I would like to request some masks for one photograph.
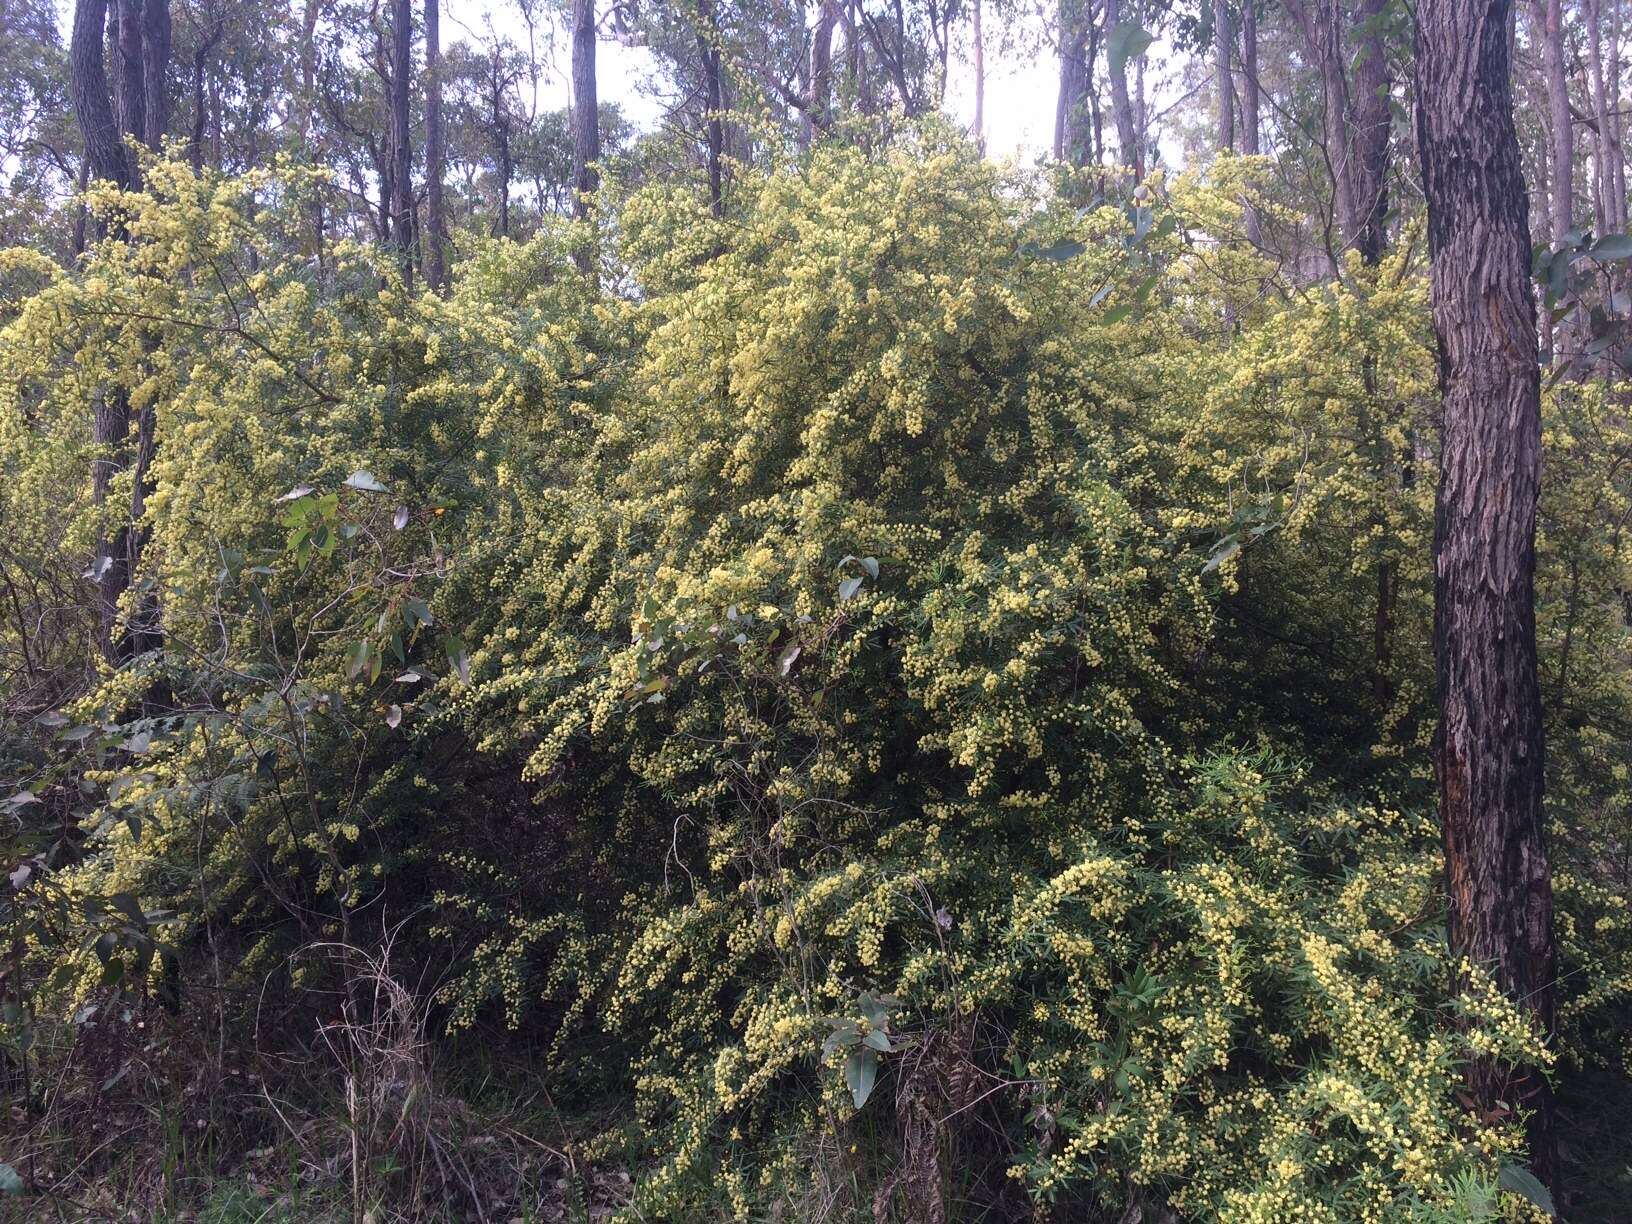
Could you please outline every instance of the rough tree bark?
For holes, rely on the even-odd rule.
[[[70,42],[70,83],[73,108],[87,147],[87,155],[92,179],[111,181],[122,188],[130,186],[130,169],[119,126],[113,110],[104,62],[104,31],[107,19],[107,0],[77,0]]]
[[[1390,82],[1381,23],[1387,0],[1360,0],[1357,10],[1358,51],[1349,98],[1352,109],[1353,149],[1348,159],[1355,210],[1355,232],[1349,238],[1367,264],[1377,265],[1386,247],[1387,179],[1391,119],[1388,97]]]
[[[594,0],[572,0],[572,67],[574,166],[574,215],[581,219],[589,218],[592,198],[598,187],[597,164],[600,158],[599,119],[596,60],[596,24]],[[593,252],[587,244],[575,253],[578,268],[587,275],[593,268]]]
[[[144,121],[139,136],[153,151],[160,151],[170,118],[170,103],[167,77],[172,39],[172,25],[168,0],[143,0],[141,7],[141,73],[144,108]]]
[[[1214,0],[1213,8],[1214,24],[1215,78],[1218,113],[1218,148],[1220,152],[1232,152],[1235,148],[1235,92],[1232,74],[1232,51],[1234,39],[1227,0]]]
[[[717,218],[723,216],[723,170],[724,118],[722,112],[722,66],[717,25],[713,0],[699,0],[698,15],[697,43],[703,71],[706,136],[706,167],[711,215]]]
[[[197,175],[202,173],[204,162],[204,141],[206,121],[205,67],[211,53],[224,32],[224,22],[218,19],[213,23],[208,32],[195,46],[192,68],[192,125],[188,148],[190,164]]]
[[[70,45],[70,89],[76,116],[85,139],[89,174],[127,189],[135,184],[136,168],[122,140],[127,133],[158,149],[169,110],[166,85],[170,39],[168,0],[119,0],[116,23],[117,94],[111,94],[104,64],[104,36],[109,23],[106,0],[77,0]],[[105,508],[114,476],[134,461],[134,482],[130,505],[116,526],[98,532],[91,573],[97,587],[101,650],[108,662],[116,666],[159,643],[157,603],[149,598],[131,624],[121,631],[118,610],[140,560],[146,537],[140,526],[150,488],[148,475],[155,444],[155,407],[149,404],[137,416],[136,454],[130,455],[132,415],[128,397],[121,388],[98,392],[94,397],[92,437],[99,451],[91,466],[93,504]],[[111,232],[122,232],[116,221]]]
[[[1058,43],[1060,63],[1059,93],[1057,99],[1053,151],[1054,160],[1082,166],[1087,158],[1086,147],[1089,142],[1083,139],[1085,121],[1084,108],[1088,86],[1088,43],[1091,15],[1082,11],[1078,0],[1060,0],[1058,21]]]
[[[572,17],[572,68],[574,132],[575,216],[588,217],[591,197],[598,187],[595,165],[600,157],[596,63],[596,40],[594,0],[573,0]]]
[[[812,143],[817,131],[826,131],[832,124],[832,50],[833,38],[840,16],[837,0],[822,0],[811,49],[809,73],[809,103],[802,116],[802,128],[805,132],[806,148]]]
[[[1258,43],[1256,7],[1253,0],[1246,0],[1242,8],[1242,45],[1241,58],[1243,82],[1241,147],[1244,154],[1256,156],[1260,151],[1260,86],[1258,76]]]
[[[141,0],[117,0],[112,61],[114,69],[114,103],[121,131],[145,140],[147,129],[145,110],[146,98],[142,46],[143,29]],[[133,164],[131,177],[136,178],[139,172]]]
[[[1111,89],[1113,115],[1117,131],[1121,165],[1132,170],[1137,179],[1144,178],[1144,150],[1142,136],[1129,90],[1125,62],[1113,54],[1108,57],[1108,72]],[[1105,29],[1114,32],[1121,23],[1121,0],[1105,0]]]
[[[1441,716],[1435,751],[1450,904],[1449,932],[1454,952],[1487,970],[1550,1036],[1555,1025],[1555,956],[1550,871],[1543,826],[1543,726],[1537,674],[1533,591],[1534,539],[1541,461],[1536,319],[1531,287],[1528,200],[1513,121],[1508,38],[1509,0],[1421,0],[1416,9],[1416,128],[1428,214],[1432,296],[1443,404],[1443,431],[1435,522],[1435,656]],[[1558,1190],[1551,1090],[1539,1069],[1475,1057],[1466,1071],[1471,1092],[1480,1110],[1528,1109],[1531,1159],[1538,1177]]]
[[[985,119],[984,115],[985,85],[984,40],[981,0],[973,0],[972,12],[973,63],[975,99],[974,104],[973,134],[978,148],[984,152]]]
[[[301,40],[299,46],[300,84],[299,93],[295,100],[295,136],[303,147],[308,145],[311,132],[311,122],[315,107],[316,85],[316,31],[320,16],[320,0],[305,0],[301,28]]]
[[[439,292],[446,282],[446,222],[443,193],[444,163],[444,138],[441,109],[442,97],[439,0],[424,0],[426,171],[426,217],[422,241],[425,279],[431,290]]]
[[[492,61],[490,83],[490,114],[496,142],[498,213],[496,232],[498,236],[508,237],[510,232],[510,186],[514,169],[510,138],[512,117],[504,95],[507,85],[502,75],[499,54],[496,49]]]
[[[1550,235],[1555,244],[1561,244],[1573,221],[1573,136],[1563,32],[1563,0],[1534,0],[1534,16],[1542,47],[1542,75],[1548,101],[1548,176],[1550,191],[1549,211]]]
[[[1260,85],[1258,73],[1258,40],[1256,7],[1255,0],[1245,0],[1242,9],[1242,23],[1241,58],[1243,85],[1241,101],[1242,107],[1241,151],[1251,157],[1260,154]],[[1262,224],[1257,207],[1249,203],[1245,213],[1245,222],[1248,239],[1255,247],[1262,244]]]
[[[392,0],[390,99],[391,120],[392,208],[392,233],[399,250],[405,286],[412,293],[414,266],[414,199],[412,183],[412,137],[410,113],[412,62],[412,0]]]

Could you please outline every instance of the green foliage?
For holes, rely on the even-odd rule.
[[[664,184],[618,202],[615,293],[574,270],[571,227],[469,249],[447,297],[411,296],[369,249],[345,244],[322,266],[301,252],[303,173],[285,168],[232,181],[157,162],[142,194],[115,201],[136,241],[104,244],[71,272],[7,255],[5,282],[26,285],[0,333],[1,511],[39,570],[85,555],[133,490],[91,500],[89,409],[114,389],[156,407],[159,439],[134,602],[156,592],[166,637],[151,657],[50,693],[26,724],[42,804],[89,786],[83,851],[48,877],[69,898],[125,896],[145,922],[173,909],[180,956],[227,948],[236,981],[304,987],[290,954],[306,942],[387,931],[426,968],[445,1030],[513,1028],[547,1046],[560,1090],[618,1113],[590,1150],[636,1166],[630,1219],[773,1214],[820,1195],[908,1218],[932,1182],[1074,1218],[1145,1202],[1197,1219],[1418,1221],[1512,1217],[1536,1202],[1512,1118],[1471,1120],[1456,1097],[1466,1051],[1534,1055],[1522,1014],[1447,954],[1426,763],[1434,374],[1423,277],[1410,252],[1282,300],[1273,268],[1213,240],[1240,214],[1238,181],[1151,183],[1126,204],[1070,209],[1042,178],[998,169],[931,133],[871,154],[821,147],[799,169],[738,176],[728,223]],[[1553,388],[1539,586],[1560,835],[1565,1067],[1610,1068],[1631,978],[1626,897],[1604,851],[1623,837],[1629,692],[1620,601],[1626,441],[1613,387]],[[37,971],[72,966],[48,1007],[105,987],[72,936],[32,948]],[[39,720],[56,708],[114,754],[70,759]],[[90,671],[66,629],[51,650]]]

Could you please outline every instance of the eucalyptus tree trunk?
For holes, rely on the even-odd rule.
[[[973,0],[972,11],[973,66],[975,99],[974,104],[973,134],[978,148],[983,151],[985,147],[985,70],[984,39],[981,0]]]
[[[1542,75],[1548,103],[1548,163],[1550,236],[1555,244],[1561,244],[1573,222],[1573,143],[1567,68],[1565,55],[1562,0],[1534,0],[1534,14],[1542,52]]]
[[[706,166],[710,212],[716,218],[723,216],[723,170],[724,120],[722,112],[722,67],[718,31],[713,0],[699,0],[697,42],[704,78],[704,92],[706,140]]]
[[[145,141],[147,132],[146,113],[146,87],[143,63],[143,17],[141,0],[114,0],[116,5],[111,62],[114,72],[114,102],[121,131]],[[137,168],[132,166],[133,181],[140,175]]]
[[[439,0],[424,0],[425,65],[426,213],[423,239],[424,277],[432,291],[440,291],[446,282],[446,223],[443,189],[445,151],[441,109],[442,93],[439,21]]]
[[[411,0],[391,0],[391,95],[392,233],[399,250],[405,286],[411,293],[413,286],[414,256],[414,198],[412,184],[412,138],[410,112],[412,61],[412,15]]]
[[[1220,152],[1226,153],[1234,151],[1236,142],[1235,125],[1235,92],[1232,75],[1232,53],[1234,37],[1227,0],[1213,0],[1215,76],[1218,114],[1218,130],[1217,147]]]
[[[1086,104],[1092,85],[1089,49],[1093,19],[1092,6],[1083,4],[1078,0],[1061,0],[1058,11],[1058,41],[1060,64],[1059,90],[1056,107],[1053,153],[1055,160],[1081,166],[1088,162],[1092,142],[1087,129]]]
[[[1254,0],[1245,0],[1242,7],[1242,26],[1241,57],[1243,86],[1241,98],[1242,110],[1241,148],[1243,153],[1253,157],[1260,153],[1260,86],[1258,75],[1258,41],[1256,8]],[[1248,238],[1255,246],[1262,242],[1261,221],[1256,206],[1249,204],[1246,210],[1245,220]]]
[[[1143,141],[1129,89],[1125,62],[1114,54],[1108,57],[1108,70],[1111,89],[1113,116],[1117,130],[1119,150],[1122,165],[1132,170],[1137,178],[1144,178],[1144,156]],[[1121,0],[1105,0],[1105,27],[1108,32],[1113,31],[1122,23]]]
[[[811,105],[808,113],[815,127],[825,130],[832,123],[832,46],[834,33],[839,21],[839,0],[823,0],[820,10],[812,46],[810,75]]]
[[[70,90],[76,116],[86,142],[89,174],[127,189],[136,184],[136,169],[122,140],[127,133],[158,149],[169,111],[166,83],[170,42],[169,0],[118,0],[115,23],[115,90],[111,93],[104,63],[104,37],[109,24],[106,0],[77,0],[70,44]],[[100,651],[115,667],[159,643],[157,599],[146,598],[127,631],[119,628],[119,610],[147,540],[140,525],[151,488],[148,475],[155,446],[155,406],[149,403],[136,416],[135,454],[131,453],[132,410],[124,389],[97,390],[93,398],[92,438],[98,450],[91,464],[92,504],[104,511],[115,475],[135,463],[132,499],[116,525],[101,524],[96,538],[91,573],[97,588]],[[123,233],[116,220],[111,232]]]
[[[1533,583],[1535,526],[1541,463],[1539,382],[1527,194],[1513,121],[1508,36],[1509,0],[1421,0],[1416,9],[1417,138],[1428,211],[1433,312],[1438,343],[1444,421],[1435,520],[1435,656],[1441,717],[1435,747],[1453,952],[1487,971],[1550,1037],[1555,1027],[1555,952],[1550,871],[1543,825],[1543,724],[1537,674]],[[1551,1090],[1540,1069],[1473,1057],[1466,1076],[1477,1109],[1493,1117],[1529,1110],[1529,1150],[1537,1176],[1557,1188]]]
[[[172,25],[168,0],[141,0],[141,75],[144,107],[143,126],[138,135],[155,152],[161,151],[163,139],[168,129],[171,108],[167,77],[172,43]]]
[[[588,217],[591,197],[598,188],[596,165],[600,157],[596,55],[596,22],[594,0],[572,0],[572,64],[575,216]]]
[[[114,113],[104,59],[104,32],[107,22],[107,0],[76,0],[70,44],[70,86],[74,112],[85,142],[91,179],[109,181],[121,187],[130,186],[130,170],[119,124]]]
[[[1378,264],[1386,247],[1387,179],[1391,118],[1388,93],[1391,84],[1381,26],[1387,0],[1360,0],[1356,13],[1359,38],[1349,98],[1352,112],[1353,147],[1347,160],[1355,208],[1354,233],[1346,236],[1358,250],[1367,264]]]
[[[1243,84],[1241,100],[1242,116],[1241,148],[1243,153],[1257,156],[1260,151],[1260,100],[1261,92],[1258,74],[1258,33],[1256,7],[1252,0],[1246,0],[1242,7],[1241,57]]]

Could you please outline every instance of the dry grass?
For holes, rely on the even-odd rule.
[[[247,1050],[210,1039],[194,1014],[175,1016],[152,1003],[109,999],[80,1023],[44,1027],[36,1061],[48,1070],[29,1109],[13,1087],[9,1113],[0,1119],[0,1157],[23,1177],[25,1194],[0,1200],[0,1221],[195,1221],[199,1224],[269,1224],[273,1222],[391,1224],[425,1221],[589,1221],[606,1217],[629,1196],[630,1178],[622,1168],[592,1168],[573,1156],[574,1143],[529,1068],[511,1092],[481,1094],[499,1101],[477,1108],[448,1086],[431,1039],[429,991],[411,988],[393,972],[390,938],[373,951],[326,942],[305,948],[292,967],[329,987],[253,1001],[256,1041]]]

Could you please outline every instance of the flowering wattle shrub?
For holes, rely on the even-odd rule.
[[[589,1155],[630,1164],[633,1219],[773,1218],[831,1207],[912,1221],[963,1199],[1070,1220],[1140,1209],[1197,1220],[1442,1221],[1525,1217],[1527,1198],[1514,1117],[1471,1119],[1456,1092],[1468,1048],[1530,1057],[1538,1044],[1514,1010],[1446,951],[1427,760],[1432,369],[1423,281],[1409,254],[1312,293],[1245,293],[1276,274],[1204,230],[1239,212],[1239,184],[1155,183],[1126,200],[1073,211],[1047,185],[926,137],[874,154],[823,148],[802,169],[739,177],[727,223],[663,187],[632,192],[617,210],[619,293],[577,275],[564,237],[475,245],[447,297],[411,296],[361,247],[318,269],[268,240],[243,281],[179,273],[233,261],[253,201],[263,228],[299,225],[299,174],[229,182],[158,166],[126,207],[139,242],[109,245],[72,273],[7,261],[0,274],[28,286],[0,333],[1,505],[25,550],[82,553],[109,512],[78,491],[93,397],[116,385],[160,414],[144,578],[166,605],[166,646],[72,708],[96,743],[158,676],[195,713],[121,729],[86,784],[99,796],[83,863],[60,877],[87,897],[111,893],[176,910],[177,946],[229,947],[238,976],[263,982],[299,944],[397,920],[448,1032],[508,1026],[547,1046],[559,1095],[605,1116]],[[1566,989],[1560,1071],[1604,1066],[1628,982],[1626,899],[1604,875],[1628,762],[1610,723],[1563,712],[1628,709],[1617,467],[1606,458],[1623,428],[1601,393],[1550,403],[1541,628],[1554,709]],[[79,998],[107,969],[77,949],[62,993]]]

